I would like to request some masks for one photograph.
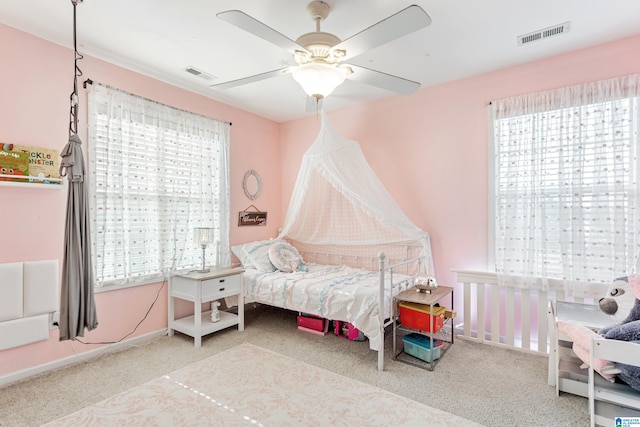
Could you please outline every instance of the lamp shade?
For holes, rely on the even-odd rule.
[[[194,241],[201,246],[205,247],[214,240],[214,229],[210,227],[196,227],[194,231]]]
[[[293,77],[302,87],[307,94],[317,99],[323,98],[327,96],[338,86],[344,82],[345,78],[345,72],[336,66],[320,63],[309,63],[298,66],[293,72]]]
[[[196,272],[201,273],[206,273],[211,270],[205,267],[205,250],[209,243],[213,242],[214,238],[214,228],[210,227],[196,227],[194,230],[194,241],[201,246],[202,250],[202,266],[200,270],[195,270]]]

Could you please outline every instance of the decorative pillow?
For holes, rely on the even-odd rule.
[[[281,239],[268,239],[270,240],[256,241],[232,247],[232,251],[240,260],[244,268],[251,268],[266,272],[273,272],[275,269],[269,258],[269,248],[276,243],[286,243]]]
[[[558,330],[567,336],[572,340],[573,344],[572,348],[575,354],[587,365],[589,365],[590,359],[590,341],[592,337],[600,337],[597,333],[583,325],[561,321],[557,321]],[[615,372],[616,370],[612,362],[603,359],[595,358],[593,367],[601,376],[609,381],[614,382],[615,376],[611,371]]]
[[[272,264],[279,270],[283,272],[291,272],[301,270],[304,264],[301,256],[296,248],[285,242],[280,243],[276,243],[269,248],[269,258]]]

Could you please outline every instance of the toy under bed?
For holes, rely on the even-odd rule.
[[[276,271],[272,272],[265,272],[247,268],[244,274],[245,293],[247,300],[296,311],[317,315],[327,319],[345,321],[352,324],[369,338],[371,349],[379,350],[382,344],[379,310],[380,282],[380,272],[344,266],[314,264],[306,264],[307,271],[287,272]],[[390,318],[391,297],[411,286],[412,276],[401,274],[392,274],[390,269],[384,272],[384,319]]]

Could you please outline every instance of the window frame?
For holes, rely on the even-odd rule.
[[[501,193],[497,186],[497,176],[500,171],[497,156],[497,143],[498,138],[496,134],[497,122],[506,118],[503,117],[498,118],[494,107],[491,102],[488,109],[488,199],[488,234],[487,249],[488,253],[487,260],[489,270],[498,271],[497,259],[498,241],[498,197]],[[633,148],[633,144],[638,140],[637,131],[640,126],[640,115],[637,110],[640,106],[640,102],[635,83],[628,85],[631,89],[625,92],[624,96],[601,100],[596,98],[595,91],[589,92],[577,104],[565,105],[558,99],[552,99],[547,105],[554,107],[550,109],[530,111],[523,115],[532,116],[543,114],[547,114],[551,111],[558,110],[571,110],[589,106],[591,102],[595,104],[605,103],[612,104],[623,99],[629,101],[630,133],[628,137],[630,149],[630,158],[634,162],[628,173],[634,175],[622,194],[626,195],[637,193],[638,183],[638,147]],[[546,279],[566,280],[561,277],[538,277],[528,283],[542,283]],[[619,79],[626,82],[637,80],[637,75]],[[545,96],[551,96],[569,88],[564,88],[557,91],[548,91]],[[635,231],[629,234],[637,237],[640,229],[634,221]],[[637,266],[638,251],[634,250],[631,256]],[[596,190],[603,187],[595,181],[590,188]],[[561,234],[558,234],[557,245],[562,243]],[[629,241],[625,239],[627,246],[632,245],[636,240]],[[634,206],[625,208],[625,215]],[[635,207],[639,202],[631,197]],[[634,271],[626,271],[621,274],[632,274]],[[583,268],[588,267],[589,263],[583,263]],[[559,186],[558,194],[564,194]],[[595,191],[587,194],[603,194]],[[605,279],[598,279],[602,283]],[[594,143],[600,143],[597,139]],[[627,259],[631,255],[627,254]],[[589,239],[593,241],[598,239]],[[629,203],[628,199],[624,200]]]
[[[89,93],[89,171],[92,259],[92,266],[96,277],[95,292],[126,288],[165,281],[172,272],[201,267],[202,248],[193,242],[193,228],[201,226],[214,226],[216,241],[207,247],[206,257],[207,263],[226,264],[230,261],[229,249],[229,208],[230,202],[229,173],[230,123],[224,122],[173,107],[110,87],[95,83]],[[107,158],[110,145],[117,147],[113,142],[114,134],[108,131],[110,126],[116,126],[113,117],[107,113],[102,118],[98,113],[100,94],[113,93],[117,96],[127,97],[154,118],[157,113],[157,121],[151,126],[146,115],[142,121],[133,119],[134,113],[130,114],[128,126],[143,128],[150,134],[162,135],[162,143],[155,137],[150,138],[136,136],[143,149],[155,145],[159,153],[156,174],[157,181],[173,181],[173,184],[161,185],[150,188],[144,187],[154,180],[145,180],[135,189],[122,184],[117,188],[108,185],[98,188],[101,182],[107,182],[106,174],[98,178],[98,162]],[[100,225],[97,221],[104,221],[104,216],[99,215],[97,200],[103,201],[106,207],[114,199],[128,195],[128,200],[134,200],[136,192],[152,199],[148,206],[157,206],[150,215],[153,224],[157,225],[158,229],[150,246],[156,246],[151,267],[132,275],[127,266],[121,274],[114,270],[114,278],[104,279],[102,259],[95,247],[105,242],[97,235],[109,220]],[[200,148],[210,154],[206,159],[195,152],[187,157],[195,162],[184,165],[185,156],[180,157],[179,168],[174,157],[161,157],[175,149],[177,153],[188,139],[187,148],[200,143]],[[194,207],[189,207],[189,203],[175,204],[178,199],[193,199],[195,192],[210,180],[206,193],[203,188],[195,207],[203,206],[202,210],[193,216]],[[193,190],[188,183],[188,177],[196,175],[199,180]],[[124,227],[129,231],[144,233],[145,224],[132,228]],[[138,257],[142,250],[139,245],[136,250],[125,256]],[[183,171],[192,167],[194,171],[189,175],[177,176]],[[197,123],[191,127],[181,124],[180,120]],[[176,175],[167,176],[162,174],[168,171],[175,171]],[[186,218],[175,211],[188,211]],[[140,154],[138,159],[150,152],[148,148]],[[184,192],[179,191],[186,184],[190,191]],[[105,147],[106,151],[98,155],[99,147]],[[211,171],[211,175],[201,174],[204,169]],[[101,136],[99,132],[107,132],[109,137]],[[211,212],[212,218],[206,218],[206,212]],[[105,129],[98,131],[100,124],[105,125]],[[118,246],[113,246],[113,253],[118,252]],[[166,121],[166,117],[171,117],[171,125]],[[175,250],[176,241],[181,248]],[[161,233],[168,237],[162,240]],[[173,114],[177,124],[173,123]],[[126,143],[129,139],[120,139]],[[165,234],[170,228],[171,234]]]

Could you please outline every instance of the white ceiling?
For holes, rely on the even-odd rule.
[[[292,63],[289,53],[216,17],[218,12],[237,8],[295,41],[302,34],[315,31],[315,24],[306,12],[307,0],[86,0],[77,6],[77,31],[79,51],[282,123],[314,113],[305,111],[306,95],[289,74],[222,91],[209,88],[212,83],[186,72],[185,68],[191,66],[214,76],[219,83],[277,69]],[[322,31],[333,33],[343,40],[412,4],[421,6],[433,20],[430,26],[350,60],[351,63],[419,82],[426,87],[611,41],[640,33],[640,1],[636,0],[395,0],[324,0],[332,7],[329,16],[322,24]],[[0,22],[67,47],[73,47],[72,26],[73,6],[70,0],[3,0],[0,4]],[[348,80],[325,100],[324,109],[333,110],[391,96],[396,94],[361,83]],[[517,36],[566,22],[572,23],[568,33],[521,46],[517,45]]]

